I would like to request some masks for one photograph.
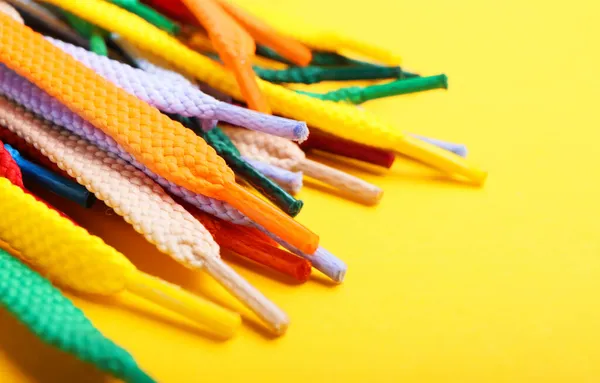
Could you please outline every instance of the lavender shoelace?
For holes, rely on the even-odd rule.
[[[243,157],[243,159],[260,172],[293,194],[295,194],[299,192],[303,185],[303,176],[302,172],[294,172],[263,162]]]
[[[308,135],[308,129],[306,123],[281,117],[271,116],[220,101],[205,94],[182,77],[166,76],[158,76],[94,53],[62,41],[47,37],[50,42],[107,80],[131,94],[163,111],[189,117],[198,117],[204,121],[203,128],[210,129],[214,127],[217,120],[294,140],[301,141],[305,140]]]
[[[4,65],[0,63],[0,94],[12,100],[32,112],[70,131],[75,134],[92,142],[100,148],[117,156],[133,165],[171,193],[203,211],[227,221],[237,224],[256,227],[270,236],[284,247],[298,255],[312,262],[314,267],[337,282],[341,282],[346,270],[346,265],[324,249],[320,249],[313,255],[302,253],[256,224],[236,209],[224,202],[196,194],[157,175],[138,162],[113,139],[71,111],[61,103],[27,80],[9,69]]]

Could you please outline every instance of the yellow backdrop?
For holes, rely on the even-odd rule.
[[[244,264],[235,264],[236,269],[288,312],[293,322],[287,335],[275,340],[247,325],[235,339],[225,343],[212,340],[186,323],[127,296],[112,300],[73,299],[101,330],[132,352],[142,367],[161,382],[575,382],[600,380],[600,223],[599,108],[598,1],[576,0],[559,4],[536,0],[475,1],[459,0],[345,2],[340,0],[275,1],[277,9],[377,42],[402,54],[406,68],[426,74],[448,73],[451,89],[369,103],[365,107],[395,123],[399,129],[468,144],[471,158],[490,171],[489,183],[481,190],[446,181],[433,172],[400,159],[390,171],[345,167],[385,189],[384,199],[377,208],[364,207],[307,186],[300,195],[307,204],[299,219],[322,236],[322,244],[350,265],[345,285],[333,286],[318,276],[301,287],[273,278]],[[66,381],[104,382],[106,378],[94,370],[41,344],[3,310],[0,314],[0,374],[3,382]],[[226,299],[224,292],[201,275],[190,273],[157,252],[115,215],[100,205],[90,212],[62,203],[67,213],[129,256],[141,269],[179,283],[195,291]],[[272,0],[244,0],[267,6]]]

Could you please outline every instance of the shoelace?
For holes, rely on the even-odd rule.
[[[281,55],[297,65],[303,66],[309,64],[312,59],[312,54],[310,49],[293,39],[283,34],[281,34],[257,17],[241,8],[225,0],[217,0],[220,6],[249,32],[252,37],[259,43],[268,46],[281,54]]]
[[[0,141],[1,141],[14,147],[28,159],[49,169],[55,173],[67,178],[69,175],[63,171],[34,147],[30,145],[24,140],[9,130],[2,126],[0,126]]]
[[[266,228],[272,231],[299,248],[309,253],[314,252],[318,246],[318,237],[303,226],[235,183],[234,175],[221,158],[201,139],[180,124],[173,121],[145,103],[108,82],[47,41],[40,35],[14,21],[3,14],[0,18],[0,61],[27,78],[99,128],[107,132],[129,152],[153,171],[172,181],[193,191],[226,201]],[[23,45],[31,48],[23,51]],[[118,10],[114,5],[106,4]]]
[[[15,20],[23,24],[24,24],[24,21],[18,11],[7,3],[3,1],[0,1],[0,12],[2,12],[8,15]]]
[[[274,111],[281,115],[304,120],[310,125],[345,138],[373,146],[393,150],[413,158],[447,173],[461,175],[477,185],[484,183],[487,173],[475,167],[463,158],[401,133],[395,128],[369,113],[350,106],[308,97],[274,84],[259,82]],[[44,0],[58,5],[102,27],[118,33],[138,46],[162,58],[219,90],[241,99],[241,94],[233,77],[218,64],[184,46],[171,36],[143,20],[112,5],[98,0],[88,0],[84,2],[73,0]]]
[[[395,160],[395,154],[392,152],[362,144],[335,136],[322,132],[317,129],[313,129],[308,139],[299,146],[306,152],[314,149],[341,156],[358,160],[387,168],[391,168]]]
[[[213,217],[196,209],[191,208],[190,212],[202,223],[213,236],[220,246],[243,257],[274,270],[291,277],[300,282],[305,282],[310,278],[311,268],[310,262],[271,245],[241,230],[235,225],[224,221],[220,221]]]
[[[6,178],[11,183],[21,189],[25,193],[44,205],[48,209],[58,214],[73,224],[73,225],[77,224],[63,213],[52,206],[43,200],[32,194],[26,189],[23,180],[22,173],[20,168],[10,153],[5,147],[3,143],[0,140],[0,177]]]
[[[68,12],[64,11],[59,8],[58,10],[63,17],[72,28],[81,36],[82,36],[88,40],[90,50],[95,53],[102,56],[108,56],[108,49],[105,38],[107,34],[104,30]]]
[[[60,174],[54,173],[47,169],[30,161],[22,156],[17,150],[8,144],[4,144],[5,148],[10,154],[21,170],[26,184],[34,184],[63,198],[67,199],[87,208],[91,207],[96,200],[95,196],[82,186],[71,180],[70,178],[64,177]]]
[[[401,57],[384,47],[377,45],[374,41],[366,42],[352,36],[343,35],[337,31],[305,21],[295,15],[279,12],[273,7],[265,7],[257,4],[253,4],[252,9],[256,14],[260,14],[262,19],[277,30],[290,36],[310,47],[324,51],[347,51],[390,65],[398,65],[402,62]]]
[[[8,151],[6,150],[4,145],[0,141],[0,177],[3,177],[7,179],[12,183],[22,189],[24,189],[21,170],[12,157]]]
[[[0,305],[12,314],[42,341],[65,352],[69,353],[81,360],[93,364],[100,370],[110,374],[128,383],[149,383],[155,381],[143,371],[128,352],[103,335],[76,306],[49,282],[17,259],[1,249],[4,245],[0,242]]]
[[[351,195],[362,202],[369,204],[378,203],[383,193],[381,189],[358,178],[306,158],[304,153],[299,147],[287,140],[264,134],[243,129],[224,126],[223,130],[231,139],[244,156],[279,166],[285,169],[302,171],[304,175],[311,177],[335,187]]]
[[[54,34],[58,35],[62,39],[72,42],[80,46],[85,47],[89,47],[89,42],[74,31],[73,31],[69,25],[64,22],[49,10],[32,0],[5,0],[20,11],[38,21],[38,23],[51,30]],[[14,20],[22,22],[21,16],[19,14],[19,18]]]
[[[252,109],[269,114],[271,113],[271,109],[266,99],[261,92],[251,66],[252,58],[255,53],[255,42],[245,29],[241,27],[238,23],[213,0],[183,0],[183,2],[208,33],[211,41],[218,52],[226,67],[234,73],[239,87],[248,106]]]
[[[255,74],[262,79],[274,83],[290,83],[313,84],[325,81],[373,80],[382,79],[396,79],[402,76],[402,72],[400,67],[378,67],[374,66],[358,67],[350,67],[328,68],[312,66],[302,67],[291,67],[284,69],[270,69],[257,66],[254,66]],[[326,100],[338,101],[324,96],[315,98]],[[312,92],[309,96],[315,97]]]
[[[211,145],[216,151],[236,173],[237,176],[243,179],[251,185],[273,203],[289,215],[295,217],[300,211],[303,206],[303,202],[294,198],[273,181],[261,173],[242,158],[240,153],[231,142],[227,136],[221,131],[219,127],[207,132],[201,132],[196,129],[195,131]]]
[[[299,249],[283,239],[250,220],[239,211],[227,203],[198,194],[192,192],[156,174],[137,161],[111,138],[69,110],[57,100],[53,98],[22,77],[0,65],[0,92],[35,113],[46,118],[55,123],[92,142],[101,148],[118,156],[139,169],[171,193],[183,199],[194,206],[208,213],[237,224],[248,225],[255,225],[288,250],[310,261],[314,267],[337,282],[341,282],[346,272],[346,265],[326,250],[321,248],[313,255]]]
[[[221,336],[230,336],[240,323],[240,317],[212,303],[203,300],[159,279],[140,272],[121,254],[98,238],[62,217],[58,213],[24,192],[5,178],[0,178],[0,213],[3,218],[0,222],[0,238],[20,254],[26,262],[34,267],[53,282],[80,292],[89,294],[112,295],[126,290],[197,321]]]
[[[149,22],[171,34],[178,34],[180,29],[177,24],[153,9],[141,3],[137,0],[109,0],[113,3],[143,18]]]
[[[299,192],[303,185],[302,172],[293,172],[264,162],[246,158],[243,159],[267,177],[271,179],[293,195]]]
[[[234,295],[266,321],[273,330],[279,334],[284,332],[289,321],[284,313],[220,260],[219,248],[208,231],[183,208],[174,201],[156,184],[140,172],[120,159],[111,156],[87,142],[41,121],[5,100],[0,99],[0,122],[38,148],[61,168],[70,172],[79,182],[110,206],[150,242],[156,245],[159,250],[170,255],[179,262],[190,268],[205,270]]]
[[[297,92],[303,94],[323,100],[339,102],[349,102],[353,104],[361,104],[367,101],[387,97],[418,92],[435,89],[448,89],[448,80],[446,75],[442,75],[423,77],[417,77],[399,80],[383,84],[379,84],[362,87],[347,87],[338,89],[325,93],[316,93],[296,90]]]
[[[49,37],[49,41],[104,78],[131,94],[165,112],[178,114],[190,117],[198,117],[205,120],[220,120],[239,126],[296,140],[303,141],[308,135],[308,130],[305,123],[275,116],[266,115],[233,105],[219,101],[205,94],[182,77],[175,81],[170,81],[172,77],[166,78],[151,74],[111,59],[93,53],[84,49]],[[214,122],[204,125],[210,129],[214,126]]]

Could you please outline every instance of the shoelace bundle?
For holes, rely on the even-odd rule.
[[[197,321],[221,336],[229,337],[240,323],[240,317],[216,305],[192,295],[159,279],[140,272],[121,254],[106,244],[99,238],[91,235],[23,191],[5,178],[0,178],[0,213],[3,218],[0,222],[0,238],[21,255],[24,261],[31,265],[52,281],[77,291],[90,294],[113,295],[126,290]]]
[[[394,128],[368,113],[346,105],[316,99],[302,95],[274,84],[259,82],[274,111],[284,116],[305,120],[308,124],[345,138],[366,144],[396,151],[450,174],[456,174],[467,178],[470,182],[481,185],[488,174],[476,168],[460,157],[414,138],[400,133]],[[232,76],[219,65],[182,45],[177,40],[138,17],[109,4],[96,0],[81,2],[74,0],[44,0],[58,5],[96,24],[119,34],[141,48],[149,51],[187,72],[191,73],[208,84],[241,100],[241,94]]]
[[[120,157],[142,171],[160,185],[192,205],[208,213],[230,222],[245,225],[256,225],[236,209],[226,203],[194,193],[159,176],[135,160],[126,150],[121,147],[111,138],[70,111],[59,102],[22,77],[0,65],[0,92],[37,114],[46,117],[53,122],[94,143],[99,147]],[[257,225],[262,230],[288,250],[310,261],[314,267],[337,282],[341,282],[346,272],[346,265],[326,250],[320,248],[313,254],[309,254],[294,246],[278,236]]]
[[[308,130],[305,123],[284,118],[266,115],[219,101],[205,94],[181,76],[175,81],[170,77],[166,79],[161,75],[154,75],[119,62],[93,53],[82,48],[57,40],[48,38],[49,41],[104,78],[131,94],[165,112],[178,114],[190,117],[197,117],[208,121],[204,126],[209,129],[215,126],[215,120],[221,120],[236,125],[300,141],[304,140],[308,135]]]
[[[231,139],[244,156],[279,166],[285,169],[302,171],[304,175],[311,177],[335,187],[361,201],[368,204],[373,204],[379,201],[383,193],[381,189],[358,178],[306,158],[304,153],[300,148],[289,141],[272,136],[243,129],[224,126],[223,130]]]
[[[102,334],[77,307],[49,282],[20,261],[1,248],[5,247],[0,241],[0,305],[14,316],[42,341],[65,352],[69,353],[81,360],[93,364],[100,370],[108,373],[128,383],[150,383],[155,381],[141,369],[130,354]]]
[[[234,295],[254,311],[279,335],[287,329],[288,320],[285,314],[220,260],[218,246],[206,229],[183,208],[174,201],[156,184],[140,172],[120,159],[113,157],[85,141],[41,121],[5,100],[0,99],[0,120],[10,129],[38,148],[61,168],[70,172],[77,180],[112,208],[160,250],[170,255],[179,262],[190,268],[205,270]]]
[[[261,225],[277,234],[295,246],[310,253],[318,247],[318,237],[305,228],[276,210],[235,183],[233,173],[207,144],[191,132],[141,101],[102,79],[92,71],[49,43],[36,33],[5,16],[0,16],[0,60],[72,109],[97,127],[109,133],[129,152],[155,172],[172,181],[193,191],[227,201]],[[21,46],[31,47],[25,52]],[[118,8],[106,3],[110,7]]]

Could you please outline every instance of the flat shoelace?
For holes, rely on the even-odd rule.
[[[304,153],[299,147],[287,140],[250,131],[245,129],[229,127],[223,127],[224,132],[229,136],[244,156],[279,166],[285,169],[301,171],[307,176],[311,177],[335,187],[342,191],[347,193],[367,204],[373,204],[379,201],[383,193],[381,189],[358,178],[306,158]]]
[[[159,279],[140,272],[121,254],[97,237],[91,235],[20,189],[5,178],[0,178],[0,213],[3,218],[0,222],[0,238],[21,255],[24,261],[33,266],[53,282],[83,293],[106,295],[113,295],[126,290],[157,303],[207,326],[221,336],[231,336],[240,323],[240,317],[218,306],[203,300]]]
[[[185,210],[168,196],[163,189],[137,170],[120,159],[111,156],[88,142],[41,121],[5,100],[0,99],[0,122],[38,148],[62,169],[66,170],[76,178],[78,182],[93,192],[120,215],[160,250],[188,267],[196,269],[205,269],[227,289],[268,323],[275,332],[282,333],[287,326],[288,320],[285,314],[220,260],[219,248],[208,231]]]
[[[128,352],[103,335],[89,320],[82,311],[75,306],[58,289],[15,257],[2,250],[3,245],[0,241],[0,305],[12,314],[42,341],[65,352],[69,353],[81,360],[93,364],[100,370],[108,373],[128,383],[150,383],[155,381],[143,371]]]
[[[464,177],[474,184],[480,185],[484,183],[487,173],[475,167],[463,158],[401,133],[395,128],[369,113],[350,106],[328,101],[323,101],[299,94],[293,91],[277,85],[259,81],[261,87],[275,113],[305,121],[310,125],[345,138],[373,146],[393,150],[450,174],[456,174]],[[43,0],[60,6],[104,28],[114,31],[141,48],[162,58],[219,90],[227,93],[238,99],[242,99],[240,91],[232,75],[225,70],[218,64],[184,46],[176,39],[138,17],[128,13],[110,4],[97,0],[88,0],[84,2],[73,0]]]
[[[272,231],[295,246],[309,253],[314,252],[318,246],[318,237],[303,226],[236,184],[233,173],[219,156],[201,139],[180,124],[171,120],[147,104],[108,82],[47,41],[40,35],[14,21],[3,14],[0,18],[0,60],[53,96],[97,127],[107,132],[129,152],[153,171],[172,181],[193,191],[226,201],[266,228]],[[22,50],[22,46],[29,46],[29,50]]]
[[[48,38],[49,41],[104,78],[131,94],[165,112],[178,114],[190,117],[196,117],[206,120],[220,120],[236,125],[295,140],[302,141],[308,136],[308,130],[305,123],[280,117],[267,115],[219,101],[205,94],[182,77],[176,81],[171,81],[171,76],[165,80],[164,76],[154,75],[119,62],[93,53],[82,48],[57,40]]]

